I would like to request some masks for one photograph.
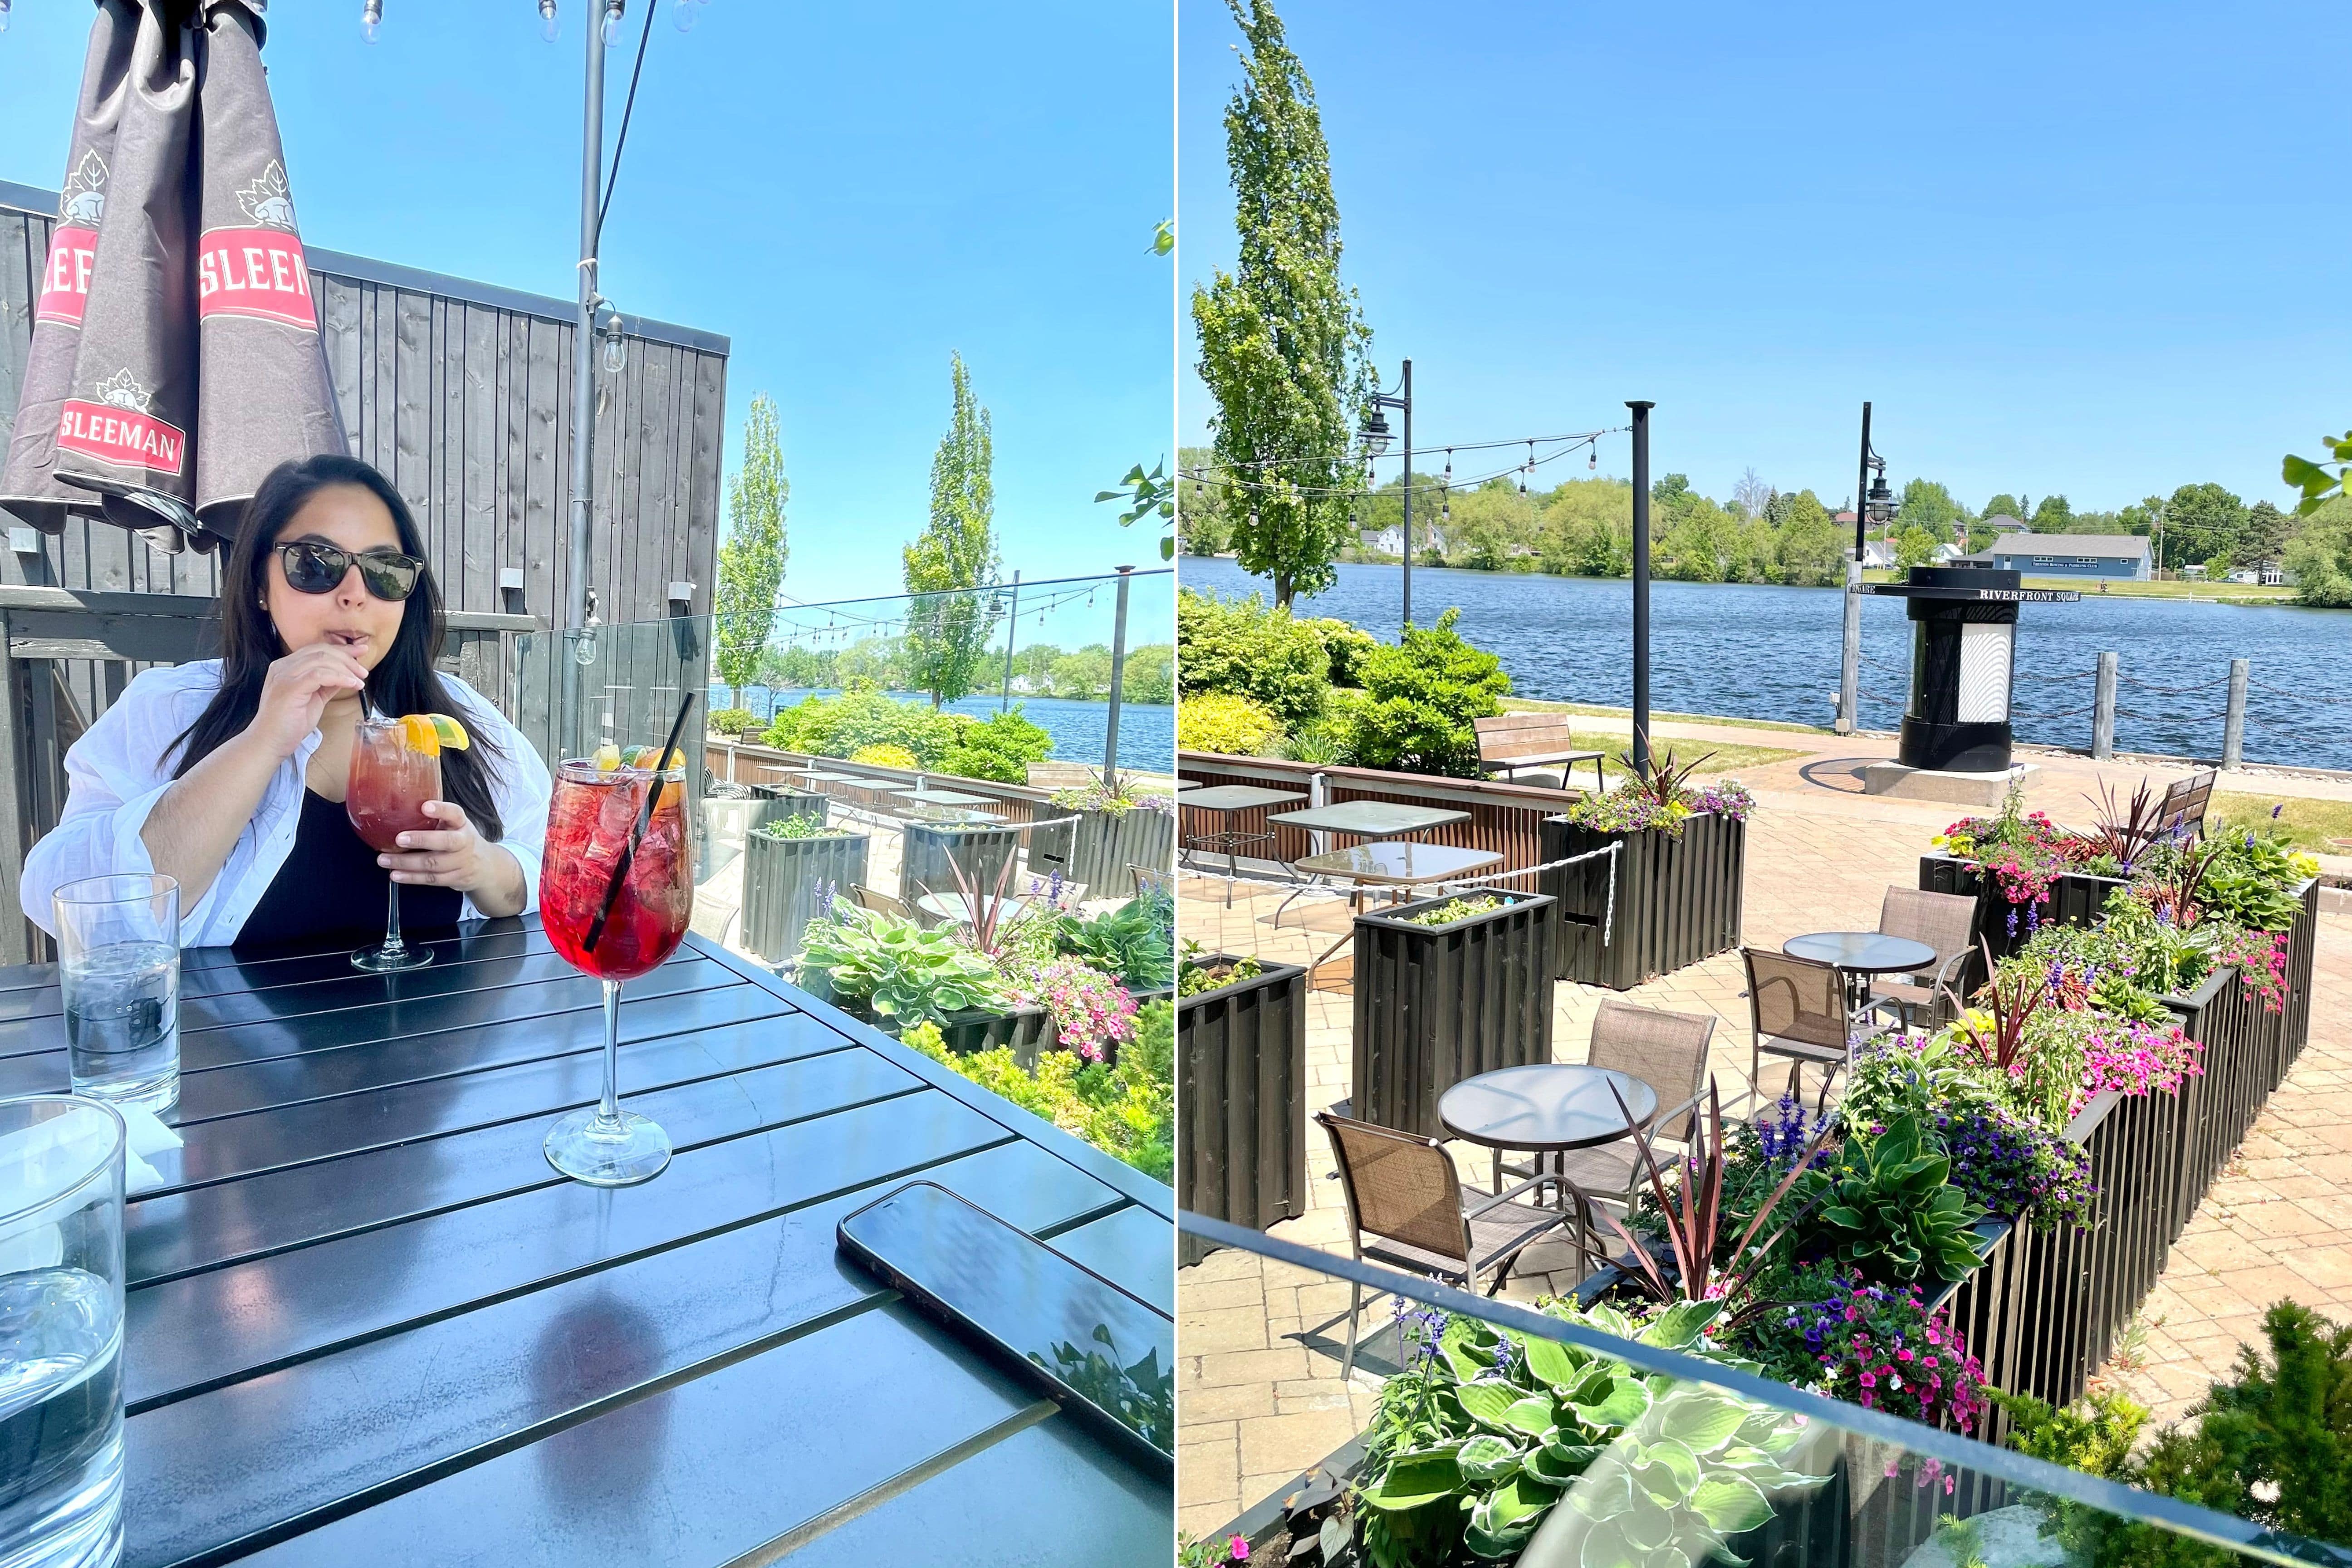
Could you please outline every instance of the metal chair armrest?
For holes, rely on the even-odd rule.
[[[1465,1217],[1475,1217],[1531,1190],[1548,1185],[1560,1185],[1564,1179],[1551,1173],[1544,1173],[1473,1205],[1467,1207],[1463,1211]]]

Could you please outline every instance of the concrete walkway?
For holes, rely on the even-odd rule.
[[[2262,1310],[2284,1295],[2343,1319],[2352,1310],[2352,916],[2322,916],[2310,1046],[2190,1226],[2143,1313],[2144,1328],[2107,1373],[2167,1419],[2177,1418],[2227,1366],[2239,1342],[2258,1339]],[[1368,1422],[1384,1362],[1376,1344],[1348,1384],[1338,1375],[1349,1289],[1322,1277],[1226,1250],[1179,1273],[1180,1528],[1195,1536],[1217,1528],[1346,1441]],[[1806,755],[1743,775],[1760,801],[1751,827],[1745,931],[1750,943],[1771,946],[1805,931],[1874,927],[1885,887],[1916,885],[1917,857],[1962,808],[1862,795],[1859,768],[1893,752],[1892,742],[1669,722],[1655,727],[1660,742],[1732,741],[1799,749]],[[1186,879],[1180,883],[1180,927],[1206,948],[1299,961],[1348,929],[1345,903],[1295,904],[1278,930],[1267,924],[1279,895],[1242,893],[1228,911],[1221,881]],[[1713,1067],[1727,1102],[1748,1091],[1749,1029],[1739,959],[1730,952],[1627,993],[1639,1005],[1717,1016]],[[2145,772],[2160,784],[2183,772],[2039,755],[2028,803],[2065,822],[2086,818],[2082,795],[2105,779],[2126,795]],[[1346,1097],[1351,998],[1335,975],[1310,998],[1309,1107],[1320,1109]],[[1311,1131],[1308,1144],[1312,1212],[1276,1229],[1284,1238],[1346,1254],[1344,1207],[1328,1145]],[[1580,1062],[1601,990],[1562,984],[1556,988],[1555,1057]],[[1522,1300],[1567,1289],[1579,1274],[1572,1247],[1534,1248],[1505,1294]],[[2242,788],[2352,797],[2352,781],[2267,775],[2230,781]],[[1456,1149],[1466,1182],[1485,1184],[1486,1152]],[[1366,1309],[1365,1333],[1388,1324],[1387,1302]],[[1783,1081],[1767,1061],[1772,1092]]]

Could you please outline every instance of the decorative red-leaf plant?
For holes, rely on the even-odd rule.
[[[1708,1116],[1697,1123],[1696,1146],[1676,1190],[1679,1206],[1669,1197],[1663,1172],[1646,1131],[1637,1124],[1613,1082],[1611,1089],[1630,1128],[1655,1203],[1664,1223],[1675,1264],[1680,1274],[1680,1299],[1703,1300],[1731,1294],[1751,1275],[1790,1227],[1786,1224],[1751,1250],[1751,1242],[1818,1153],[1832,1124],[1824,1121],[1800,1152],[1780,1184],[1757,1211],[1719,1270],[1713,1263],[1720,1224],[1727,1146],[1719,1093],[1712,1074],[1708,1081]],[[1601,1211],[1601,1217],[1631,1249],[1638,1282],[1665,1303],[1678,1299],[1657,1258],[1616,1215]]]

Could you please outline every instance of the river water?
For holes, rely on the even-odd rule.
[[[1100,765],[1105,758],[1108,704],[1018,694],[1012,700],[1029,721],[1045,730],[1054,742],[1053,759]],[[1173,772],[1174,708],[1167,704],[1121,703],[1118,762],[1120,768],[1166,773]],[[743,707],[763,718],[772,717],[776,706],[794,704],[810,696],[837,696],[837,690],[777,689],[752,685],[742,689]],[[946,703],[947,710],[984,719],[1001,710],[998,694],[972,695]],[[713,709],[728,706],[729,688],[714,683],[707,700]],[[1173,641],[1171,627],[1163,640]],[[900,700],[914,700],[901,692]],[[1152,640],[1162,640],[1155,631]]]
[[[2096,657],[2104,649],[2119,654],[2118,750],[2216,757],[2221,752],[2230,659],[2252,661],[2244,752],[2247,761],[2352,770],[2352,613],[2099,595],[2090,584],[2081,603],[2021,606],[2013,722],[2021,741],[2088,748]],[[1656,582],[1651,589],[1653,709],[1829,725],[1839,679],[1843,594],[1832,589]],[[1519,696],[1623,707],[1631,704],[1631,582],[1415,568],[1415,619],[1425,626],[1447,606],[1461,606],[1460,633],[1499,657]],[[1907,697],[1911,631],[1900,599],[1864,599],[1863,726],[1895,730]],[[1334,588],[1298,605],[1301,614],[1342,617],[1394,641],[1401,600],[1398,567],[1341,564]],[[1228,596],[1266,587],[1229,560],[1186,557],[1179,564],[1183,586]]]

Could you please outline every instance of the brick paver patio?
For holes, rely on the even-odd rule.
[[[2310,1046],[2189,1226],[2142,1313],[2142,1329],[2105,1373],[2167,1419],[2178,1418],[2227,1367],[2239,1342],[2257,1339],[2263,1308],[2285,1295],[2341,1318],[2352,1313],[2352,915],[2322,915]],[[1225,1249],[1179,1273],[1180,1528],[1195,1536],[1218,1528],[1348,1440],[1369,1421],[1384,1362],[1376,1344],[1346,1384],[1339,1376],[1349,1289],[1327,1279]],[[1961,807],[1862,796],[1859,764],[1892,750],[1886,743],[1766,731],[1718,731],[1719,737],[1801,748],[1806,756],[1746,774],[1760,803],[1750,826],[1746,937],[1765,946],[1806,931],[1873,927],[1887,884],[1915,885],[1917,856]],[[1345,903],[1295,904],[1276,930],[1266,922],[1281,895],[1243,887],[1229,911],[1222,880],[1185,879],[1179,885],[1182,934],[1206,948],[1301,962],[1348,929]],[[1730,952],[1627,993],[1638,1004],[1719,1016],[1712,1066],[1727,1102],[1748,1092],[1748,1025],[1739,959]],[[1308,1103],[1317,1110],[1346,1098],[1350,1010],[1343,956],[1309,1001]],[[2106,776],[2126,792],[2145,772],[2163,783],[2173,772],[2039,755],[2028,802],[2063,820],[2084,820],[2084,792]],[[1345,1211],[1328,1144],[1313,1131],[1307,1141],[1313,1211],[1276,1229],[1283,1238],[1346,1254]],[[1520,1300],[1567,1289],[1578,1276],[1574,1248],[1564,1243],[1533,1248],[1504,1293]],[[1581,1061],[1592,1015],[1605,990],[1565,984],[1556,987],[1555,1056]],[[2352,796],[2352,782],[2272,776],[2230,781],[2242,789]],[[1457,1147],[1466,1183],[1485,1185],[1485,1151]],[[1384,1301],[1366,1308],[1366,1337],[1390,1320]],[[1659,725],[1661,736],[1708,734],[1694,725]],[[1775,1092],[1782,1080],[1769,1060],[1765,1071]]]

